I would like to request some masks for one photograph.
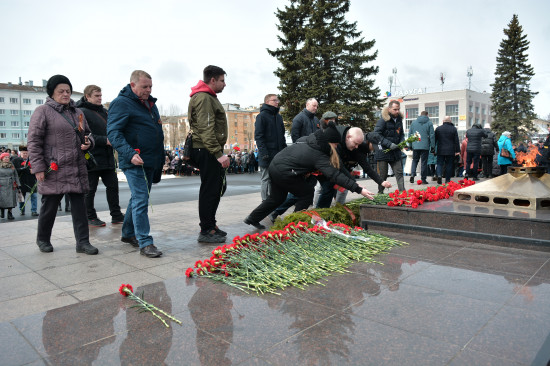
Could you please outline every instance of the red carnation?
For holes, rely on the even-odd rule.
[[[185,273],[186,277],[192,277],[194,272],[193,269],[194,268],[188,268]]]
[[[119,292],[124,296],[128,296],[129,294],[124,290],[126,289],[131,292],[133,293],[133,287],[129,284],[122,284],[119,288]]]
[[[422,184],[422,180],[417,180],[417,184],[420,185]]]
[[[139,156],[140,152],[141,154],[140,149],[134,149],[137,153]]]
[[[50,167],[51,170],[56,171],[58,170],[58,166],[56,162],[51,162]]]

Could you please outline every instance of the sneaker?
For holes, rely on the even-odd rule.
[[[139,247],[139,243],[136,237],[134,236],[132,237],[127,237],[129,238],[123,237],[121,237],[121,241],[125,243],[129,243],[130,244],[134,247]]]
[[[106,223],[103,221],[97,218],[93,218],[95,219],[88,219],[88,225],[92,227],[102,227],[106,226]]]
[[[122,224],[124,221],[124,215],[123,215],[119,217],[113,217],[111,221],[112,224]]]
[[[97,248],[93,246],[89,243],[85,243],[87,244],[77,244],[76,248],[76,252],[79,253],[84,253],[90,255],[95,255],[99,252]]]
[[[414,183],[414,178],[416,177],[412,176],[410,178],[410,183]]]
[[[227,240],[226,239],[225,237],[217,234],[215,230],[206,233],[200,232],[199,236],[197,240],[198,242],[209,243],[223,243]]]
[[[214,228],[216,234],[220,236],[226,237],[227,236],[227,232],[223,231],[224,230],[218,229],[220,228],[216,226],[215,229]]]
[[[157,249],[155,245],[152,244],[140,249],[140,254],[150,258],[153,258],[160,257],[163,253]]]
[[[263,225],[261,223],[252,221],[249,217],[247,217],[242,221],[246,224],[254,226],[256,229],[261,230],[265,229],[266,227]]]

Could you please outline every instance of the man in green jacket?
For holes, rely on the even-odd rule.
[[[192,143],[191,159],[200,171],[201,183],[199,195],[199,215],[201,231],[198,238],[198,242],[217,243],[225,242],[227,233],[217,227],[215,218],[221,197],[225,191],[226,186],[225,179],[225,169],[229,166],[230,158],[222,151],[227,140],[228,128],[225,111],[217,97],[217,93],[221,93],[226,85],[225,80],[226,72],[220,67],[209,65],[203,71],[203,80],[200,80],[196,86],[192,88],[191,98],[188,109],[188,115],[190,126],[193,132]]]

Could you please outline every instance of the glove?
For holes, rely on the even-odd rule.
[[[394,143],[393,142],[390,146],[390,150],[398,150],[399,148],[399,146]]]

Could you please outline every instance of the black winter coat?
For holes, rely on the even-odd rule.
[[[319,130],[300,141],[287,147],[277,154],[269,166],[269,173],[272,180],[275,181],[279,180],[287,183],[294,184],[297,178],[303,179],[305,184],[308,175],[317,171],[321,172],[324,176],[332,182],[353,192],[360,193],[362,189],[356,182],[341,162],[341,169],[339,170],[332,166],[330,162],[330,147],[327,142],[318,141],[323,132]]]
[[[259,166],[264,168],[268,167],[271,161],[277,153],[286,147],[285,129],[282,117],[279,113],[279,108],[277,108],[268,104],[263,104],[260,110],[260,114],[257,115],[255,123],[255,138],[258,150],[258,162]]]
[[[96,105],[88,102],[84,96],[76,103],[77,108],[81,109],[85,116],[95,141],[95,145],[91,152],[95,159],[97,164],[91,171],[115,169],[114,151],[112,146],[107,145],[107,112],[102,105]]]
[[[37,182],[35,175],[31,173],[30,164],[30,159],[24,159],[20,157],[15,157],[12,162],[19,176],[21,192],[24,193],[29,193]]]
[[[483,138],[487,138],[487,132],[478,124],[474,124],[466,133],[466,137],[468,138],[467,151],[468,152],[481,154],[482,146],[481,146]]]
[[[379,119],[374,129],[374,138],[381,142],[379,144],[382,148],[377,150],[375,154],[375,159],[378,161],[397,161],[401,160],[401,150],[398,149],[389,151],[388,153],[384,153],[384,149],[389,149],[392,143],[398,144],[404,140],[404,134],[402,120],[402,113],[397,117],[395,121],[390,116],[388,107],[385,107],[382,112],[382,118]]]
[[[442,125],[437,127],[435,131],[436,155],[447,156],[451,155],[455,155],[455,153],[460,153],[460,145],[458,137],[457,129],[452,122],[444,122]]]
[[[306,109],[305,109],[294,117],[292,124],[291,130],[291,134],[292,142],[294,143],[301,137],[307,136],[316,131],[320,128],[320,122],[318,118],[314,114],[310,112]]]
[[[496,136],[490,129],[486,128],[484,129],[487,133],[487,137],[482,139],[481,144],[481,155],[494,155],[495,150],[497,153],[499,150]]]

